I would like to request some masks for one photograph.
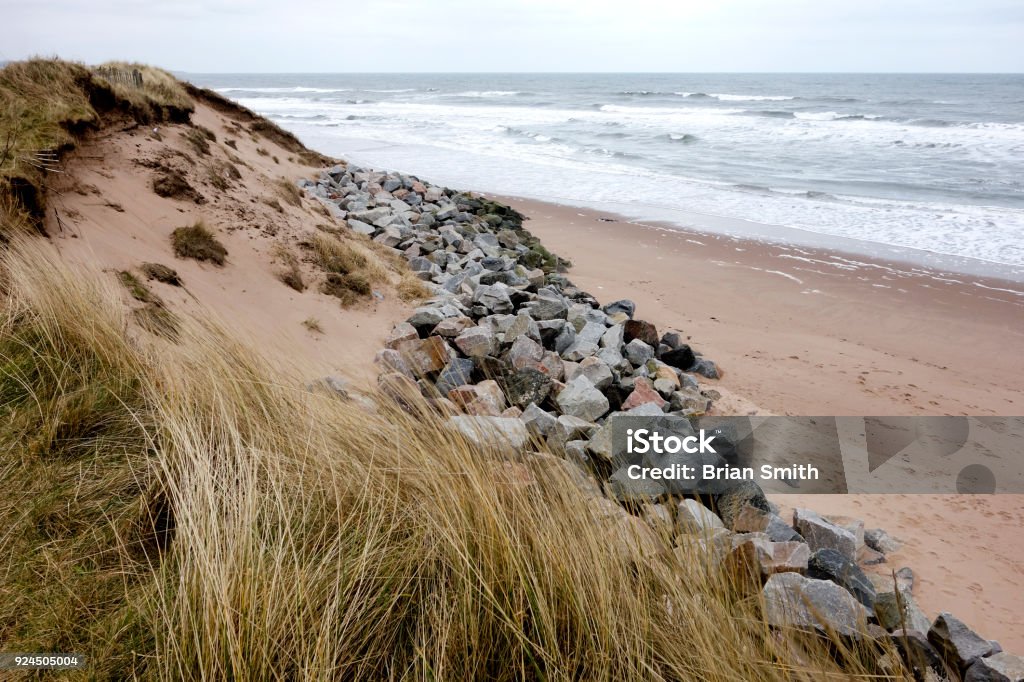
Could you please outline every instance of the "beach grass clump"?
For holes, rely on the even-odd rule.
[[[372,285],[366,277],[360,274],[344,274],[328,273],[321,285],[320,292],[338,298],[343,306],[354,305],[358,300],[372,295]]]
[[[176,255],[181,258],[188,258],[200,261],[208,261],[220,266],[224,265],[228,252],[225,246],[217,240],[215,234],[201,221],[189,226],[176,228],[171,235],[172,246]]]
[[[421,300],[429,297],[431,292],[424,282],[409,272],[405,272],[401,276],[396,288],[396,292],[401,301],[410,302]]]
[[[294,290],[301,293],[306,290],[306,284],[304,280],[300,265],[300,261],[293,251],[280,243],[275,249],[275,257],[283,264],[283,268],[279,271],[277,276],[280,281]]]
[[[284,201],[289,204],[297,207],[301,205],[302,196],[302,192],[296,184],[286,178],[278,178],[274,183],[275,190]]]
[[[157,263],[145,262],[140,267],[141,272],[149,279],[158,281],[173,286],[179,287],[183,286],[182,282],[177,272],[168,266]]]
[[[159,297],[154,294],[136,275],[129,271],[120,271],[118,275],[119,280],[133,298],[138,301],[145,303],[160,303]]]
[[[525,453],[515,458],[465,439],[413,392],[403,398],[405,408],[382,395],[363,402],[301,389],[309,380],[281,357],[264,355],[206,319],[181,314],[178,344],[140,342],[128,332],[123,295],[103,272],[67,265],[52,246],[38,239],[14,244],[0,253],[0,474],[8,484],[0,501],[0,637],[9,651],[80,651],[90,662],[81,679],[493,679],[737,680],[910,679],[890,647],[767,627],[756,581],[723,568],[696,541],[672,548],[672,525],[629,513],[588,483],[587,474],[555,455]],[[884,653],[893,667],[882,675],[874,661]]]

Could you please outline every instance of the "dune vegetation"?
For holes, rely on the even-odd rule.
[[[764,623],[759,579],[714,560],[703,542],[673,548],[672,523],[628,512],[602,495],[582,469],[546,452],[511,453],[478,445],[451,429],[427,402],[414,396],[349,395],[312,385],[283,358],[272,359],[201,315],[175,314],[173,335],[132,325],[127,296],[163,311],[139,277],[66,262],[49,240],[28,230],[43,204],[44,172],[23,167],[21,158],[74,144],[78,124],[93,125],[97,92],[108,92],[133,116],[188,112],[191,96],[170,75],[127,101],[84,66],[50,60],[8,65],[0,74],[4,112],[0,144],[11,129],[34,131],[15,142],[15,171],[4,171],[0,225],[0,560],[0,651],[78,652],[88,657],[88,668],[68,674],[72,679],[235,680],[336,679],[813,680],[878,676],[879,646],[872,640],[773,629]],[[319,266],[340,278],[374,277],[387,257],[369,245],[346,245],[325,234],[312,246]],[[409,277],[402,286],[410,296],[422,295],[422,283]],[[898,659],[890,653],[888,675],[901,678]]]

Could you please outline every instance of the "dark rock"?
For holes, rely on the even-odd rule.
[[[471,380],[475,365],[471,359],[459,358],[452,358],[438,376],[435,385],[438,392],[441,396],[447,396],[449,391],[460,386],[471,383]]]
[[[624,329],[623,340],[627,344],[634,339],[638,339],[642,341],[653,348],[657,347],[659,341],[656,327],[651,323],[641,320],[629,319],[623,325]]]
[[[686,371],[691,369],[696,362],[696,358],[691,348],[684,344],[678,348],[674,349],[662,354],[659,359],[664,363],[681,370]]]
[[[732,528],[740,514],[748,506],[770,513],[771,509],[760,486],[752,481],[736,481],[728,483],[724,490],[713,496],[713,508],[728,528]]]
[[[834,549],[826,548],[817,551],[812,555],[808,564],[807,576],[816,579],[831,580],[851,593],[862,604],[869,609],[873,609],[876,595],[874,587],[860,568],[854,563]]]
[[[892,632],[891,639],[915,679],[920,681],[933,680],[937,676],[939,680],[954,680],[958,677],[947,668],[939,653],[929,642],[926,636],[919,631],[901,628]]]
[[[885,531],[881,529],[867,529],[864,533],[864,542],[868,547],[884,554],[888,554],[900,550],[901,544],[893,538]]]
[[[973,631],[961,621],[949,613],[943,612],[937,617],[928,633],[928,638],[949,665],[963,672],[978,658],[988,656],[993,653],[992,643],[983,638]]]
[[[553,382],[549,376],[539,370],[528,367],[515,372],[506,382],[506,394],[510,403],[525,410],[530,404],[541,405],[550,394]]]
[[[610,316],[621,312],[626,314],[631,319],[633,318],[637,304],[630,300],[624,299],[610,303],[602,308],[603,312]]]
[[[665,346],[669,349],[675,349],[685,345],[685,341],[681,332],[674,330],[668,330],[662,334],[660,344]]]
[[[794,519],[793,526],[807,541],[813,551],[828,548],[834,549],[852,562],[856,560],[856,553],[857,545],[854,533],[831,522],[811,510],[798,508],[794,512]]]
[[[711,360],[704,358],[697,358],[690,370],[707,378],[716,380],[721,378],[721,372],[716,364]]]

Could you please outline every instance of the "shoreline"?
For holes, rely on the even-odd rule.
[[[573,262],[568,274],[579,286],[605,299],[632,298],[643,316],[661,327],[680,327],[692,343],[725,369],[723,378],[713,386],[724,389],[723,414],[735,402],[734,414],[865,415],[1017,415],[1024,406],[1019,378],[1024,376],[1024,359],[1009,357],[1005,350],[1024,343],[1024,286],[998,279],[948,276],[942,272],[825,250],[754,241],[622,219],[605,213],[511,196],[480,193],[515,207],[530,219],[525,224],[548,248]]]

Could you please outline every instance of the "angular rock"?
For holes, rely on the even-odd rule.
[[[636,305],[633,301],[625,299],[606,304],[602,309],[605,314],[610,316],[620,313],[625,313],[631,320],[635,313]]]
[[[628,410],[646,404],[652,404],[657,406],[663,411],[668,404],[666,400],[653,388],[653,384],[648,379],[642,378],[635,381],[633,390],[622,406],[622,410]]]
[[[666,346],[670,349],[675,349],[680,347],[686,343],[682,333],[676,330],[668,330],[661,335],[660,344]]]
[[[495,313],[509,313],[513,312],[514,308],[508,293],[508,287],[501,283],[490,285],[484,285],[477,287],[473,295],[473,302],[483,306],[488,310]]]
[[[905,629],[897,629],[891,634],[891,639],[904,662],[915,680],[950,680],[958,678],[945,664],[939,653],[929,642],[927,638],[922,632]]]
[[[499,345],[494,332],[488,327],[479,325],[465,330],[455,338],[454,343],[463,354],[470,357],[477,357],[490,356],[497,353]]]
[[[574,365],[572,373],[566,372],[566,379],[571,380],[578,375],[586,376],[599,390],[603,390],[612,384],[614,377],[610,368],[602,361],[596,357],[588,357],[583,359],[580,363]]]
[[[876,596],[875,588],[860,568],[854,563],[834,549],[827,548],[817,550],[811,557],[808,563],[806,575],[811,578],[826,580],[830,580],[847,590],[862,604],[869,609],[873,609]]]
[[[398,349],[406,363],[416,376],[426,376],[440,371],[446,366],[452,355],[452,351],[441,337],[432,336],[422,340],[417,339],[403,343]]]
[[[520,312],[505,333],[504,343],[510,344],[516,341],[519,337],[524,336],[534,341],[541,342],[541,334],[537,322],[525,312]]]
[[[676,517],[677,532],[690,534],[707,532],[715,528],[725,528],[724,524],[716,514],[696,500],[692,499],[685,499],[677,505]]]
[[[461,315],[447,318],[438,323],[433,329],[431,333],[447,338],[454,338],[467,329],[473,326],[473,322],[471,318]]]
[[[385,341],[385,347],[389,349],[397,349],[406,342],[419,339],[419,334],[415,326],[407,322],[403,322],[395,326],[389,334]]]
[[[680,347],[661,354],[659,359],[666,364],[684,371],[690,370],[696,362],[696,358],[692,350],[689,346],[684,344]]]
[[[885,530],[879,529],[868,529],[864,531],[864,541],[867,546],[883,554],[889,554],[898,551],[901,547],[901,543],[897,540],[889,535]]]
[[[567,415],[562,415],[557,418],[556,422],[548,436],[548,443],[557,447],[563,447],[568,441],[583,439],[587,438],[593,431],[595,427],[592,423],[584,419]]]
[[[609,409],[608,399],[598,390],[586,376],[579,376],[566,384],[564,389],[558,394],[556,401],[561,411],[565,414],[590,421],[594,421],[604,415]]]
[[[650,346],[639,339],[633,339],[625,345],[624,352],[625,356],[633,366],[645,365],[648,361],[654,358],[654,349]]]
[[[454,403],[468,414],[480,416],[499,416],[506,408],[506,402],[504,394],[495,380],[486,380],[474,385],[464,385],[451,390],[447,397]]]
[[[425,337],[434,327],[445,318],[438,308],[431,306],[423,306],[415,310],[411,316],[407,319],[407,323],[414,327],[418,332],[421,337]]]
[[[689,370],[707,378],[716,380],[721,378],[722,372],[715,362],[705,358],[696,358],[694,363]]]
[[[874,611],[878,624],[887,630],[892,631],[898,628],[904,628],[921,632],[926,632],[930,629],[931,623],[915,602],[909,591],[901,590],[893,591],[878,591],[875,600]]]
[[[853,563],[856,559],[857,542],[853,533],[830,522],[811,510],[796,508],[794,512],[794,519],[793,526],[806,540],[813,551],[826,548],[834,549]]]
[[[526,427],[521,419],[492,416],[455,416],[448,419],[448,424],[463,434],[466,438],[479,445],[506,448],[520,449],[528,443],[529,437]]]
[[[599,344],[601,348],[612,348],[618,350],[624,346],[624,328],[622,324],[616,324],[606,329],[600,339]]]
[[[566,319],[568,311],[568,305],[565,299],[558,293],[550,289],[542,288],[537,293],[537,300],[529,309],[529,314],[536,320]]]
[[[535,436],[540,437],[547,437],[551,432],[557,423],[557,418],[550,413],[542,409],[536,404],[531,404],[525,408],[521,417],[529,432]]]
[[[771,625],[778,627],[792,627],[811,630],[829,630],[843,636],[853,636],[865,629],[867,614],[863,606],[843,588],[829,581],[811,579],[794,572],[784,572],[771,575],[765,584],[762,592],[765,604],[764,618]]]
[[[928,639],[948,664],[962,672],[966,671],[977,659],[988,656],[993,653],[993,648],[991,643],[973,631],[961,621],[948,612],[942,612],[936,619],[928,632]]]
[[[764,512],[771,512],[771,508],[760,486],[752,481],[735,481],[727,484],[725,488],[714,497],[714,508],[728,528],[733,528],[740,513],[747,507],[753,507]]]
[[[507,397],[510,403],[524,410],[531,405],[538,405],[544,402],[550,394],[553,382],[550,376],[539,370],[531,367],[526,367],[516,371],[506,382]]]
[[[508,353],[507,358],[513,368],[518,370],[528,367],[534,367],[540,362],[544,355],[544,348],[538,343],[527,336],[523,335],[517,337]]]
[[[442,396],[447,396],[451,390],[470,383],[472,374],[475,366],[472,360],[463,358],[452,358],[438,376],[435,382],[435,386],[438,392]]]
[[[582,361],[585,358],[595,355],[598,351],[598,347],[596,343],[580,340],[576,340],[561,354],[564,359],[576,362]]]
[[[744,505],[734,518],[732,531],[741,532],[763,532],[774,542],[804,542],[804,538],[776,514],[750,505]]]
[[[634,339],[639,339],[652,348],[657,348],[659,340],[656,327],[651,323],[641,320],[630,319],[624,323],[624,340],[627,344]]]
[[[991,656],[979,659],[970,666],[964,678],[964,682],[1024,682],[1024,657],[1011,655],[1006,653],[998,653]]]

